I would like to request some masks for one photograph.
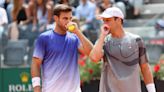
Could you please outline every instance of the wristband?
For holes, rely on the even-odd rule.
[[[40,86],[40,77],[33,77],[32,80],[32,84],[33,88],[37,86]]]
[[[147,84],[146,87],[148,91],[149,92],[156,92],[154,83],[149,83],[151,84]]]

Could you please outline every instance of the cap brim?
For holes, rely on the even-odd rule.
[[[105,18],[109,18],[113,17],[108,14],[102,14],[98,16],[100,19]]]

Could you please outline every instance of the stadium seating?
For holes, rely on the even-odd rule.
[[[20,65],[24,63],[24,57],[27,52],[26,53],[27,44],[28,46],[28,41],[26,40],[21,40],[15,41],[9,40],[11,41],[8,41],[6,48],[4,50],[4,63],[5,65],[16,66]]]

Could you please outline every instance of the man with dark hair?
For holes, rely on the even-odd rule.
[[[72,17],[72,8],[66,5],[60,4],[55,6],[54,11],[54,19],[56,23],[55,29],[53,30],[47,31],[41,34],[36,41],[35,46],[33,57],[33,61],[31,67],[32,83],[34,90],[34,92],[41,92],[40,75],[40,67],[42,70],[41,72],[42,76],[42,92],[81,92],[80,85],[80,77],[79,72],[77,58],[78,60],[78,51],[87,55],[89,55],[90,52],[92,48],[92,44],[80,31],[76,23],[75,23],[71,21]],[[67,31],[68,27],[73,25],[74,27],[71,31],[71,32]]]
[[[156,92],[155,90],[155,86],[153,81],[153,77],[151,72],[146,54],[146,48],[142,39],[138,35],[132,34],[123,30],[122,22],[124,18],[124,16],[120,9],[115,7],[110,7],[112,8],[107,8],[99,17],[103,19],[104,24],[101,29],[101,33],[99,38],[97,42],[93,48],[90,54],[90,58],[94,61],[98,61],[103,57],[104,63],[103,61],[102,73],[100,83],[100,91],[98,92],[141,92],[140,78],[139,71],[139,66],[141,69],[142,75],[147,88],[148,92]]]

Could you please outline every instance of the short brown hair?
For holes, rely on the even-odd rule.
[[[57,4],[56,6],[55,4],[54,11],[54,15],[59,16],[61,12],[72,12],[72,8],[70,6],[63,4]]]

